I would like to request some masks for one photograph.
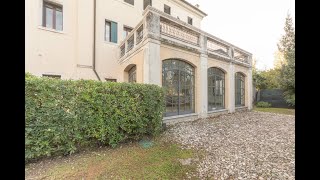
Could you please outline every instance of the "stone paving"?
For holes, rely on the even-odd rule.
[[[239,112],[232,114],[226,114],[218,117],[199,120],[192,122],[188,122],[180,123],[170,126],[163,136],[169,140],[175,141],[183,145],[184,148],[190,148],[202,151],[205,155],[197,164],[197,174],[190,175],[190,178],[194,177],[202,179],[295,179],[295,116],[252,111],[250,112]]]

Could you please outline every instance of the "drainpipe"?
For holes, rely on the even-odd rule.
[[[93,31],[93,70],[99,81],[101,81],[101,80],[97,72],[96,73],[95,64],[95,58],[96,42],[96,0],[94,0],[94,12],[93,10],[94,16]]]

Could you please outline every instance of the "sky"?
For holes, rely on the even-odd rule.
[[[201,24],[201,29],[232,44],[253,54],[253,58],[257,59],[256,67],[261,70],[273,68],[274,54],[277,50],[277,44],[284,33],[284,26],[287,13],[289,12],[293,18],[293,24],[295,24],[295,0],[186,0],[194,5],[199,3],[199,8],[209,15],[204,18]]]

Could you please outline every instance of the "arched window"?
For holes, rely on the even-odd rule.
[[[245,78],[243,74],[238,72],[237,74],[236,72],[235,79],[235,106],[244,106],[245,104]]]
[[[217,68],[209,68],[208,71],[208,111],[211,111],[219,109],[224,109],[225,105],[225,73],[221,70]]]
[[[129,75],[128,79],[129,83],[136,82],[136,66],[133,66],[128,72],[128,77]]]
[[[165,116],[181,115],[184,114],[194,113],[194,68],[189,64],[183,61],[175,59],[163,60],[162,77],[162,83],[163,87],[167,90],[166,99],[166,109]]]

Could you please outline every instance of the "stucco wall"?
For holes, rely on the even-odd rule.
[[[136,65],[136,75],[137,83],[143,83],[143,68],[144,62],[143,64],[144,54],[144,47],[143,47],[129,57],[120,67],[118,73],[119,81],[124,82],[128,82],[128,70],[129,70],[131,66]]]
[[[42,27],[42,5],[43,0],[28,0],[25,4],[25,48],[26,64],[25,71],[40,76],[43,74],[52,74],[61,75],[63,79],[81,79],[98,79],[92,70],[93,62],[93,1],[83,0],[51,0],[63,6],[63,31],[60,32]],[[143,6],[143,0],[136,0],[134,6],[124,2],[123,0],[96,0],[96,55],[96,70],[103,81],[105,78],[122,79],[118,76],[119,66],[117,61],[119,57],[119,50],[118,45],[123,39],[123,26],[125,25],[133,28],[142,20]],[[193,17],[194,26],[199,28],[202,17],[189,7],[173,0],[153,0],[152,5],[162,11],[164,4],[171,6],[171,12],[174,17],[179,16],[180,19],[187,22],[187,16]],[[105,30],[105,20],[117,22],[118,26],[118,43],[105,42],[104,36]]]
[[[55,0],[63,5],[63,32],[58,32],[49,30],[41,26],[42,18],[42,0],[31,0],[25,2],[25,11],[26,19],[25,17],[26,40],[25,44],[26,58],[26,63],[25,70],[39,76],[43,74],[58,74],[62,76],[62,78],[67,78],[71,77],[75,70],[76,66],[76,55],[77,15],[77,1],[61,0]]]

